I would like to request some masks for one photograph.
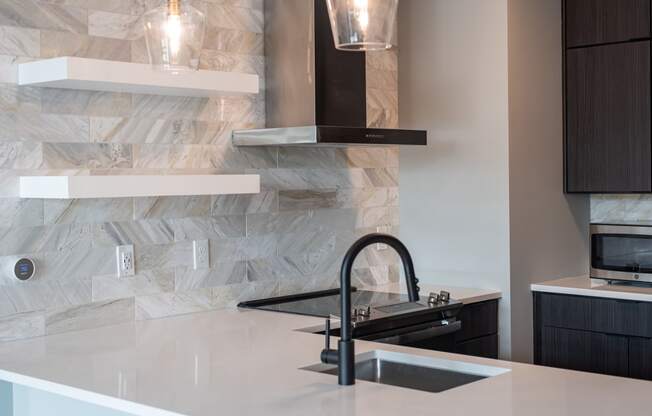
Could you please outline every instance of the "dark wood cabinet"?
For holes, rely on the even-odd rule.
[[[462,324],[462,329],[455,333],[412,343],[405,345],[417,348],[431,349],[448,352],[490,358],[498,358],[498,299],[465,305],[457,316]]]
[[[636,42],[567,50],[566,61],[566,132],[567,188],[568,192],[652,192],[652,142],[650,90],[651,73],[650,68],[650,41]]]
[[[497,359],[498,357],[498,338],[497,334],[493,334],[466,341],[458,342],[455,348],[455,352],[460,354]]]
[[[565,191],[571,193],[652,193],[652,109],[650,23],[651,0],[564,0],[564,84],[565,144]]]
[[[567,48],[625,41],[650,37],[650,0],[566,0],[565,4],[566,42]]]
[[[465,305],[459,313],[458,318],[462,323],[462,329],[455,334],[455,346],[452,352],[489,358],[498,358],[498,300],[487,301]]]
[[[652,304],[645,302],[625,301],[621,300],[596,298],[592,300],[592,322],[591,329],[598,332],[646,337],[652,337]]]
[[[628,377],[648,379],[652,380],[652,336],[649,323],[652,318],[652,304],[645,302],[625,301],[610,299],[540,293],[535,293],[534,298],[534,340],[534,358],[535,364]],[[561,319],[563,314],[567,314],[568,322]],[[648,338],[639,335],[647,335]]]
[[[652,380],[652,339],[640,338],[630,338],[629,345],[629,373],[630,377]]]
[[[591,367],[591,334],[588,332],[569,329],[549,327],[542,327],[542,343],[541,358],[539,364],[583,371],[588,371]]]

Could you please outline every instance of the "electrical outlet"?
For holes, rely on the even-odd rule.
[[[119,277],[131,276],[135,275],[135,268],[134,249],[133,245],[124,245],[116,247],[117,267],[117,273]]]
[[[193,266],[195,270],[203,269],[207,269],[210,267],[209,250],[209,240],[193,240]]]
[[[386,234],[390,234],[391,230],[391,225],[383,225],[381,226],[377,226],[376,231],[378,232],[376,233]],[[379,251],[387,250],[388,246],[385,244],[378,243],[377,245],[376,243],[376,250]]]

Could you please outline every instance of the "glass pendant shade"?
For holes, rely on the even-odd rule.
[[[326,0],[334,39],[336,48],[341,50],[356,51],[364,51],[383,50],[391,48],[399,0]]]
[[[147,47],[150,63],[157,69],[174,72],[180,72],[186,70],[196,70],[199,66],[199,58],[204,38],[205,28],[205,18],[204,14],[184,1],[178,0],[167,0],[166,4],[145,13],[143,17],[143,22]]]

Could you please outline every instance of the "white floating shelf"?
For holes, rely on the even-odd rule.
[[[255,94],[259,92],[259,79],[257,75],[239,73],[201,70],[184,72],[176,74],[153,69],[152,65],[73,57],[61,57],[18,64],[18,84],[22,86],[37,86],[102,91],[135,93],[144,94],[205,97],[223,95]]]
[[[225,194],[252,194],[260,192],[260,175],[118,175],[114,176],[20,176],[20,198],[62,199],[139,197],[166,196],[214,195]]]

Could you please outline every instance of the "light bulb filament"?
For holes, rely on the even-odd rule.
[[[354,0],[354,15],[359,24],[360,28],[363,32],[367,31],[369,23],[369,13],[368,0]]]
[[[182,30],[181,19],[180,15],[176,14],[169,14],[167,22],[165,29],[168,42],[170,48],[170,52],[174,55],[178,54],[181,44]]]

